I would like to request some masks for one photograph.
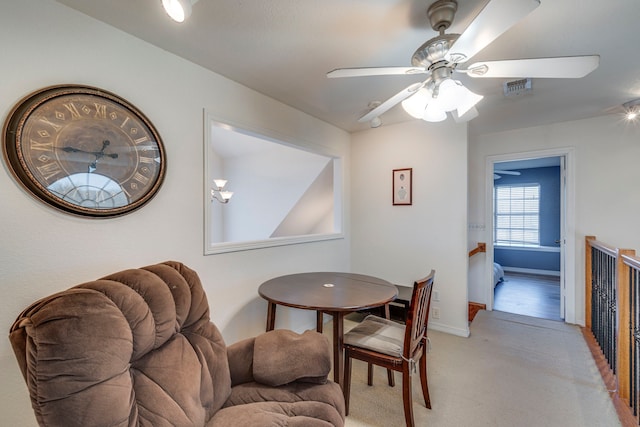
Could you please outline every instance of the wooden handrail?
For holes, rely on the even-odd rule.
[[[486,252],[486,243],[480,242],[476,245],[478,246],[469,252],[469,257],[471,257],[476,254],[482,252]]]
[[[622,259],[623,263],[632,268],[637,269],[635,270],[640,270],[640,258],[629,254],[621,254]]]
[[[588,236],[587,235],[586,240],[590,246],[594,247],[607,254],[613,257],[616,257],[617,253],[617,248],[615,248],[600,241],[596,240],[595,236]]]

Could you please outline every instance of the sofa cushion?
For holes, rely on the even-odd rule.
[[[318,332],[307,330],[302,335],[289,330],[280,329],[261,334],[255,338],[253,354],[253,375],[256,381],[271,386],[277,386],[289,383],[297,380],[316,383],[325,383],[331,368],[331,359],[329,342],[327,338]]]
[[[273,402],[261,402],[222,409],[205,425],[209,427],[251,426],[268,427],[331,427],[343,425],[343,421],[337,416],[329,420],[324,419],[325,414],[332,409],[321,403],[311,401],[285,404]]]
[[[344,422],[345,406],[341,388],[337,383],[329,381],[325,384],[318,384],[295,382],[277,387],[273,387],[255,382],[246,383],[233,387],[231,395],[222,410],[217,413],[208,426],[288,426],[342,426]],[[239,418],[244,421],[238,423]]]

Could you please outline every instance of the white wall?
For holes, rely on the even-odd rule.
[[[575,180],[575,223],[567,228],[573,229],[575,240],[575,266],[566,266],[574,269],[575,285],[575,323],[583,325],[585,320],[584,309],[584,239],[586,235],[595,235],[600,240],[613,246],[634,249],[640,252],[640,231],[637,220],[640,209],[640,199],[638,195],[640,147],[640,126],[625,122],[620,116],[609,115],[590,119],[471,137],[469,144],[469,222],[475,224],[490,224],[492,220],[485,217],[485,196],[487,189],[485,183],[485,161],[488,156],[565,148],[573,149]],[[481,287],[487,285],[478,277],[484,277],[484,265],[479,258],[471,264],[470,291],[470,300],[485,303]],[[484,231],[471,230],[469,234],[469,241],[490,241],[491,236],[488,228]]]
[[[345,156],[345,162],[349,162],[349,134],[286,106],[49,0],[22,0],[2,3],[0,15],[0,49],[3,66],[0,74],[0,118],[3,122],[13,105],[24,96],[39,88],[62,83],[87,84],[117,93],[143,111],[153,122],[163,139],[167,154],[167,176],[156,198],[140,210],[120,218],[96,220],[75,217],[55,211],[28,195],[13,179],[5,164],[0,169],[0,237],[0,283],[3,293],[0,303],[0,323],[7,334],[12,323],[22,309],[41,297],[122,269],[141,266],[172,259],[184,262],[200,274],[208,295],[213,319],[229,343],[264,330],[267,303],[256,294],[258,285],[273,276],[304,271],[331,270],[350,271],[350,240],[344,239],[203,257],[203,108],[220,117],[253,122],[257,127],[273,129],[281,134],[330,147]],[[36,424],[26,388],[8,340],[0,340],[0,424],[7,426],[31,426]],[[277,326],[299,330],[313,325],[315,318],[312,312],[280,309]],[[349,178],[347,170],[345,216],[349,215]]]
[[[429,327],[463,336],[468,336],[467,303],[467,127],[449,121],[435,124],[417,120],[359,132],[352,135],[352,215],[351,219],[352,239],[352,271],[383,277],[395,283],[410,286],[417,279],[426,275],[432,269],[436,270],[434,289],[439,292],[440,301],[432,300],[432,308],[440,307],[441,319],[430,318]],[[413,197],[411,206],[392,206],[392,169],[413,168]]]

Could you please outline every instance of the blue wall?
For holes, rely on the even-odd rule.
[[[503,175],[501,179],[495,181],[495,186],[510,184],[540,184],[540,245],[548,247],[560,247],[555,241],[560,238],[560,211],[561,207],[560,166],[521,169],[521,176]],[[544,252],[538,251],[494,248],[494,261],[505,267],[511,267],[541,270],[560,271],[560,252]]]

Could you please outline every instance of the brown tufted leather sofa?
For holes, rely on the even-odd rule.
[[[10,340],[27,385],[39,425],[54,426],[209,426],[305,426],[344,426],[344,401],[340,386],[326,378],[330,369],[330,351],[327,339],[314,331],[297,334],[291,331],[275,330],[237,343],[227,348],[218,328],[210,322],[208,302],[197,274],[181,263],[170,261],[165,263],[119,272],[97,280],[79,285],[36,302],[21,313],[11,329]]]

